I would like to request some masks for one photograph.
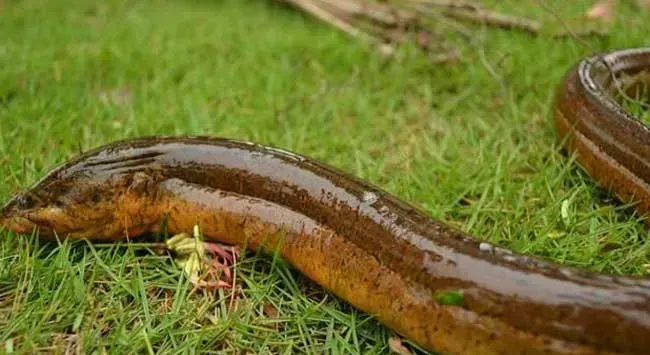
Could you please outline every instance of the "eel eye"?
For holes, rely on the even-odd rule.
[[[21,209],[28,209],[33,207],[35,202],[33,198],[34,197],[32,197],[28,195],[19,195],[16,199],[16,206]]]

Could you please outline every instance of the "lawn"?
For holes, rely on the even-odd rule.
[[[436,217],[488,241],[568,265],[618,274],[650,275],[650,246],[640,218],[597,186],[556,144],[550,110],[554,89],[568,68],[582,57],[600,51],[645,45],[650,28],[650,18],[624,1],[609,36],[580,40],[536,37],[512,31],[478,28],[471,44],[456,38],[464,50],[460,63],[432,66],[414,50],[403,49],[392,62],[362,47],[355,40],[311,18],[269,0],[190,0],[160,1],[0,0],[0,200],[33,182],[51,168],[81,151],[118,139],[154,134],[181,135],[205,134],[256,141],[304,154],[373,182]],[[55,244],[2,231],[0,237],[0,353],[105,353],[386,353],[391,331],[322,290],[281,260],[247,254],[235,270],[242,291],[234,310],[228,311],[229,291],[195,292],[169,257],[128,246],[98,247],[85,242]],[[575,23],[592,1],[547,1],[553,12],[539,7],[539,2],[495,1],[502,10],[545,20],[551,27]]]

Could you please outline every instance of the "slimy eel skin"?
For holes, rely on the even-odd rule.
[[[299,271],[329,291],[427,349],[446,354],[494,355],[499,354],[650,354],[650,279],[608,275],[566,267],[496,247],[448,226],[381,189],[317,161],[282,150],[241,141],[206,137],[144,137],[112,143],[88,152],[56,168],[32,186],[10,199],[0,211],[1,226],[18,233],[31,232],[35,227],[43,238],[62,237],[109,241],[157,231],[164,220],[169,233],[188,232],[197,223],[207,239],[272,253],[276,251]],[[650,128],[621,109],[615,98],[626,91],[627,77],[643,75],[643,70],[650,67],[650,49],[632,49],[586,58],[570,70],[558,88],[553,110],[558,134],[565,147],[602,186],[612,189],[623,201],[637,201],[636,209],[643,215],[650,211]],[[461,303],[444,304],[434,295],[447,292],[463,294]]]

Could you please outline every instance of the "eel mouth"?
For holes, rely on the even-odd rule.
[[[27,218],[18,216],[6,216],[0,213],[0,225],[3,229],[11,231],[18,234],[24,234],[31,233],[36,228],[41,229],[37,224],[31,221]]]
[[[36,228],[43,229],[39,224],[31,220],[28,215],[17,210],[16,203],[17,205],[17,197],[14,196],[0,208],[0,229],[11,231],[17,234],[23,234],[32,233]]]

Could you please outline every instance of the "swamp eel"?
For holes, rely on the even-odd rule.
[[[323,287],[424,348],[444,354],[486,355],[507,354],[650,354],[650,278],[615,276],[562,266],[494,246],[448,226],[377,187],[317,161],[279,149],[235,140],[205,137],[144,137],[112,143],[88,152],[55,169],[31,187],[11,198],[0,212],[1,226],[18,233],[28,233],[37,228],[40,236],[51,239],[57,236],[114,242],[159,229],[164,219],[169,233],[189,232],[197,224],[207,239],[271,253],[276,251],[299,271]],[[644,85],[650,82],[644,70],[650,68],[650,49],[631,49],[590,57],[571,68],[557,90],[553,108],[558,137],[567,151],[605,188],[613,190],[622,201],[636,201],[636,211],[645,215],[650,209],[650,127],[628,114],[617,101],[618,96],[640,91],[631,78]],[[442,302],[440,295],[460,295],[455,302]]]

